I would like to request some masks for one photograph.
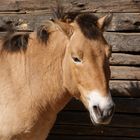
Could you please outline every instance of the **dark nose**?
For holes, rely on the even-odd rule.
[[[102,116],[103,115],[103,111],[98,107],[100,106],[94,105],[93,108],[94,113],[95,112],[97,116]]]
[[[108,118],[112,116],[114,112],[115,108],[115,107],[114,103],[113,105],[109,105],[111,106],[106,109],[102,110],[101,110],[99,106],[95,105],[94,104],[93,109],[97,116],[104,118]]]
[[[111,117],[113,114],[115,109],[115,105],[111,105],[108,109],[104,111],[103,115],[105,116],[103,117]]]

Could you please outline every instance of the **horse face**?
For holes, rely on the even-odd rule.
[[[73,27],[73,34],[71,35],[69,43],[67,47],[65,57],[63,62],[64,84],[64,85],[73,96],[81,100],[87,109],[89,110],[91,119],[93,123],[98,124],[105,124],[109,123],[112,117],[114,110],[114,103],[113,103],[109,89],[110,70],[109,65],[110,47],[105,40],[99,28],[100,27],[101,29],[101,24],[99,27],[93,27],[96,34],[94,37],[94,31],[92,34],[92,28],[90,31],[89,27],[83,31],[82,32],[81,26],[74,22],[71,26]],[[101,18],[100,21],[102,21]]]

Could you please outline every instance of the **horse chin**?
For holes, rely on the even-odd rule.
[[[92,124],[96,126],[97,125],[98,125],[94,120],[92,116],[90,114],[90,117]]]
[[[111,122],[111,118],[107,119],[109,120],[103,121],[102,119],[98,119],[94,117],[95,115],[94,116],[91,114],[90,113],[90,118],[93,125],[98,126],[103,125],[107,125]]]

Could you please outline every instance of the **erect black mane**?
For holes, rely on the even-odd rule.
[[[8,31],[7,32],[5,36],[1,38],[3,43],[2,46],[2,51],[12,52],[25,51],[26,51],[28,43],[29,35],[29,33],[16,32],[16,29],[13,22],[11,21],[7,21],[9,22],[5,22],[5,24],[3,26],[4,31]]]
[[[7,34],[4,38],[3,45],[3,49],[1,50],[4,50],[8,52],[15,52],[22,51],[26,51],[28,43],[29,35],[29,33],[17,33],[11,32],[13,33],[7,33]]]
[[[50,34],[47,27],[48,26],[42,25],[41,26],[37,28],[37,37],[39,40],[41,42],[46,44],[48,40]]]

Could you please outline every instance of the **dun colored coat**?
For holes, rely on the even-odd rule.
[[[112,117],[114,106],[109,90],[109,86],[110,72],[108,59],[111,53],[110,47],[105,40],[102,33],[103,29],[110,20],[110,16],[105,16],[99,19],[93,15],[89,14],[82,14],[75,17],[74,21],[70,23],[60,20],[48,21],[43,25],[39,27],[37,31],[30,34],[24,33],[8,33],[0,42],[0,140],[45,140],[55,121],[58,112],[69,102],[72,97],[74,97],[82,101],[85,106],[90,113],[91,119],[94,124],[105,124],[109,123]]]

